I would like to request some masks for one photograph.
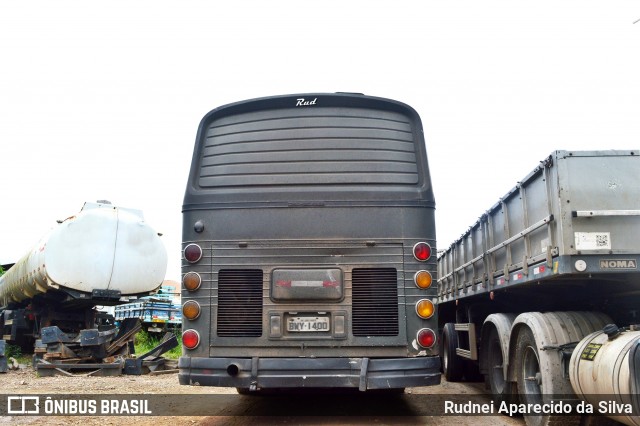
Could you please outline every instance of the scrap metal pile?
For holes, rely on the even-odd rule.
[[[122,374],[137,375],[166,370],[168,365],[162,354],[178,345],[176,336],[172,333],[166,333],[158,346],[152,350],[138,357],[134,356],[133,343],[135,335],[140,331],[141,325],[139,319],[126,319],[119,328],[112,327],[105,330],[95,329],[82,330],[73,337],[63,332],[56,326],[43,328],[41,333],[42,337],[37,344],[34,359],[34,367],[41,376],[49,376],[57,374],[71,375],[77,372],[87,372],[91,375],[118,375]]]

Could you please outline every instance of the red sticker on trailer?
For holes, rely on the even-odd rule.
[[[546,271],[546,267],[544,265],[540,265],[540,266],[534,268],[533,271],[534,275],[537,275],[545,272]]]

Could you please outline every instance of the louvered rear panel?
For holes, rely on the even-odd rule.
[[[218,336],[233,337],[258,337],[262,335],[262,288],[263,274],[262,270],[220,270],[218,276],[218,298],[217,331]]]
[[[207,129],[200,170],[199,185],[204,188],[216,188],[232,186],[293,185],[378,184],[413,185],[418,184],[418,175],[413,130],[406,116],[394,112],[359,108],[316,108],[276,110],[244,113],[218,119]]]
[[[397,278],[397,271],[393,268],[382,268],[378,269],[353,269],[352,274],[352,332],[354,336],[397,336],[399,332]]]

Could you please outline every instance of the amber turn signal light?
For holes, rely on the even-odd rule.
[[[432,278],[431,274],[427,271],[423,270],[419,270],[414,276],[414,282],[418,288],[425,289],[431,288],[430,287],[432,283]]]
[[[185,317],[190,320],[196,320],[200,315],[201,310],[198,302],[191,300],[184,303],[182,308],[182,312]]]
[[[189,291],[195,291],[199,289],[202,281],[201,277],[198,273],[194,272],[189,272],[183,276],[182,282],[185,289]]]

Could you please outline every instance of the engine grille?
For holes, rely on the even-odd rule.
[[[217,335],[228,337],[260,337],[262,333],[262,288],[263,274],[262,270],[220,270],[218,276],[218,301],[217,324]]]
[[[399,332],[397,283],[397,271],[393,268],[381,268],[377,269],[353,269],[352,274],[352,332],[354,336],[397,336]]]

